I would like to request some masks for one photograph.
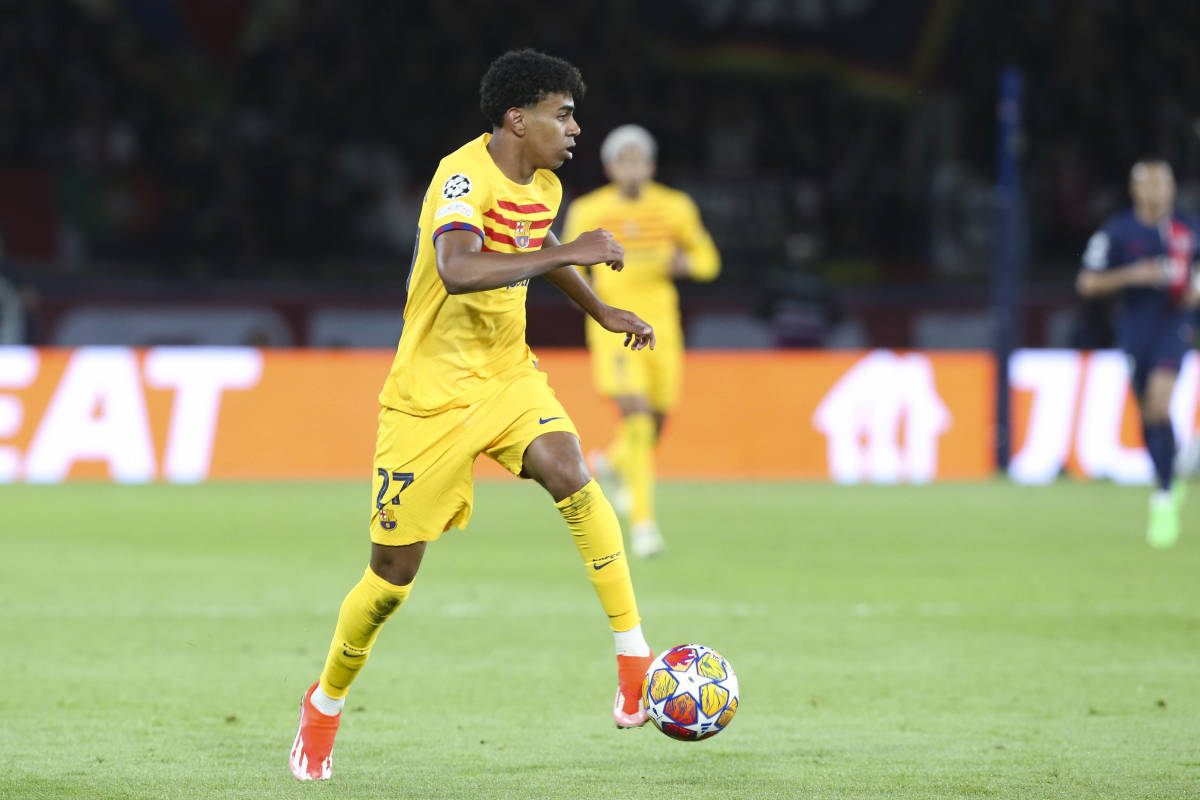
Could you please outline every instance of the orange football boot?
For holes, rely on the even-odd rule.
[[[299,729],[290,755],[289,766],[294,777],[299,780],[328,780],[332,773],[332,749],[340,721],[340,714],[332,716],[323,714],[312,705],[310,698],[320,682],[313,684],[304,695],[301,706]]]
[[[618,728],[634,728],[644,725],[648,718],[642,702],[641,690],[646,671],[654,659],[653,653],[645,657],[617,655],[619,683],[613,709],[613,716]]]

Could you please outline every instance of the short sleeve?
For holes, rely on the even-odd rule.
[[[1110,235],[1106,229],[1102,229],[1091,236],[1082,258],[1083,267],[1092,270],[1105,270],[1109,265],[1111,242]]]
[[[720,256],[707,229],[703,225],[699,209],[695,202],[687,195],[681,192],[676,195],[678,208],[678,244],[687,254],[691,279],[699,281],[710,281],[717,277],[721,266]]]
[[[474,232],[483,240],[482,215],[485,189],[482,181],[472,177],[470,170],[450,168],[438,173],[430,188],[433,211],[433,223],[432,240],[436,241],[441,234],[450,230],[468,230]]]

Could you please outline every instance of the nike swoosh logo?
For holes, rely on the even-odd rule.
[[[607,557],[602,560],[593,561],[592,566],[594,570],[599,570],[607,566],[617,559],[620,554],[614,554]]]
[[[343,650],[343,655],[350,658],[355,658],[364,657],[367,653],[352,653],[344,649]]]
[[[551,421],[561,419],[564,417],[560,416],[554,416],[556,417],[542,418],[539,417],[539,424],[546,424]]]

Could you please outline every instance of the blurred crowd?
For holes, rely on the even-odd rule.
[[[73,274],[386,280],[411,250],[416,208],[438,158],[486,128],[477,106],[477,80],[492,57],[512,46],[533,45],[578,63],[591,89],[579,112],[584,131],[576,160],[561,172],[568,196],[603,182],[597,154],[602,134],[621,122],[640,121],[660,137],[662,177],[692,190],[729,257],[725,281],[754,283],[769,269],[821,272],[835,281],[886,282],[986,279],[992,238],[996,76],[1003,63],[1020,64],[1026,72],[1025,181],[1034,258],[1048,273],[1072,270],[1087,235],[1124,197],[1125,170],[1136,156],[1152,150],[1175,162],[1187,204],[1195,201],[1200,164],[1200,118],[1191,104],[1200,94],[1200,6],[1191,3],[1050,0],[1021,4],[904,0],[928,21],[905,47],[921,54],[887,72],[858,54],[805,60],[788,48],[788,26],[803,27],[792,3],[750,3],[761,17],[740,20],[744,58],[714,67],[713,33],[723,21],[696,0],[583,0],[565,18],[481,0],[391,3],[326,0],[9,0],[0,34],[0,217],[17,205],[27,223],[3,229],[6,256]],[[703,48],[686,38],[707,16],[712,28]],[[865,41],[885,41],[889,30],[863,30]]]
[[[995,63],[1019,63],[1026,75],[1026,131],[1024,172],[1036,262],[1067,259],[1073,272],[1087,238],[1111,211],[1128,204],[1127,175],[1135,159],[1152,153],[1173,163],[1181,188],[1180,204],[1200,212],[1200,65],[1200,51],[1195,44],[1200,33],[1200,4],[1153,0],[1132,3],[1126,0],[1054,1],[1022,4],[1017,8],[994,3],[970,4],[961,15],[946,59],[945,86],[954,93],[972,126],[965,131],[966,160],[981,168],[995,155],[993,78]]]

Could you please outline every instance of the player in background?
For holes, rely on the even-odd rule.
[[[604,269],[590,269],[592,286],[603,301],[619,305],[635,305],[656,330],[657,348],[649,357],[630,357],[595,320],[587,319],[586,336],[592,359],[594,379],[600,392],[614,401],[622,417],[618,431],[607,451],[589,454],[596,474],[618,480],[617,505],[629,514],[631,547],[635,555],[645,557],[660,553],[666,545],[656,520],[654,452],[667,416],[678,399],[682,376],[684,343],[675,279],[711,280],[718,276],[720,257],[693,201],[684,193],[654,181],[657,145],[649,131],[637,125],[622,125],[611,132],[601,146],[601,156],[610,184],[577,198],[568,209],[563,237],[570,239],[585,230],[600,227],[613,232],[625,248],[625,271],[616,282]]]
[[[1174,211],[1175,183],[1171,167],[1164,159],[1147,157],[1134,164],[1129,177],[1133,207],[1108,219],[1088,242],[1076,288],[1085,298],[1120,293],[1116,339],[1129,358],[1132,387],[1138,402],[1145,444],[1155,468],[1156,489],[1151,496],[1147,540],[1154,547],[1170,547],[1179,538],[1179,515],[1185,484],[1174,476],[1176,442],[1170,419],[1170,403],[1181,363],[1193,340],[1192,313],[1200,297],[1192,275],[1200,230],[1195,221]]]
[[[525,341],[526,292],[530,278],[544,276],[631,350],[654,349],[653,328],[633,313],[603,303],[573,266],[583,264],[623,269],[623,249],[606,230],[590,230],[561,245],[549,230],[561,201],[561,184],[552,171],[568,160],[580,130],[573,113],[586,88],[576,68],[562,60],[530,50],[507,52],[490,65],[480,84],[480,106],[493,129],[443,158],[425,195],[409,279],[404,326],[393,365],[381,393],[369,531],[371,542],[369,567],[343,601],[323,672],[303,696],[299,729],[288,764],[299,780],[330,778],[333,744],[348,689],[368,657],[382,625],[407,598],[428,543],[453,526],[464,527],[470,518],[473,498],[472,464],[484,452],[516,475],[536,480],[548,491],[574,539],[614,635],[619,683],[613,714],[618,727],[638,727],[646,721],[639,685],[653,656],[644,639],[617,515],[588,471],[574,425],[552,391]]]

